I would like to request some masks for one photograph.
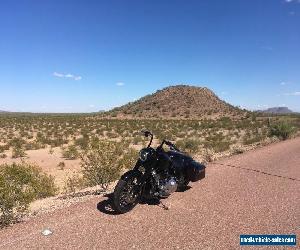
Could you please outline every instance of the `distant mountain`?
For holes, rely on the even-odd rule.
[[[10,112],[6,111],[0,110],[0,113],[8,113]]]
[[[273,108],[269,108],[265,110],[264,110],[259,111],[265,113],[278,114],[289,114],[294,112],[287,107],[271,107]]]
[[[116,108],[104,113],[103,115],[108,117],[125,118],[186,118],[194,119],[203,118],[217,118],[227,116],[232,117],[234,116],[241,117],[247,112],[231,105],[220,99],[209,89],[205,87],[200,87],[184,85],[177,85],[165,88],[154,93],[143,97],[138,100]]]

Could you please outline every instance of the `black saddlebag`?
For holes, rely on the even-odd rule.
[[[187,163],[186,175],[187,173],[187,179],[193,182],[198,181],[204,178],[205,176],[205,169],[206,167],[204,165],[197,162],[193,160],[194,161],[190,161],[188,165]]]

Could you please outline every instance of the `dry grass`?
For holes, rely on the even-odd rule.
[[[133,119],[129,120],[119,119],[103,119],[96,115],[1,115],[0,124],[0,164],[24,161],[36,163],[47,173],[55,177],[55,182],[62,192],[68,179],[79,173],[81,169],[79,155],[86,151],[89,145],[96,144],[103,140],[115,142],[119,145],[121,154],[130,148],[132,156],[140,149],[145,146],[147,141],[139,132],[143,127],[153,131],[155,136],[154,145],[158,144],[163,139],[169,139],[176,143],[180,149],[204,159],[212,160],[215,154],[222,154],[227,151],[237,153],[243,150],[242,148],[268,141],[270,121],[267,117],[258,117],[251,115],[242,119],[235,119],[228,117],[217,119],[189,120],[181,119],[173,120]],[[295,127],[300,127],[300,116],[279,117],[275,116],[271,120],[271,125],[282,119],[287,120]],[[122,168],[130,168],[134,163],[124,160]],[[21,153],[16,159],[16,147]]]

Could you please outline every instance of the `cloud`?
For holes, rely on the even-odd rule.
[[[64,77],[64,75],[60,73],[54,72],[53,75],[57,77],[62,77],[60,78]]]
[[[289,85],[293,84],[293,82],[289,81],[284,81],[280,82],[281,87],[282,86]]]
[[[285,93],[284,95],[291,96],[300,96],[300,91],[296,91],[296,92],[289,93]]]
[[[261,49],[269,51],[272,51],[274,49],[270,46],[262,46]]]
[[[124,86],[126,84],[123,82],[117,82],[116,85],[119,86]]]
[[[90,108],[94,108],[96,106],[94,104],[90,104],[89,107]]]
[[[72,79],[76,81],[80,80],[83,78],[80,76],[76,76],[72,74],[68,73],[69,74],[57,73],[59,72],[55,72],[54,71],[53,76],[61,78],[67,78]]]
[[[80,76],[75,76],[74,79],[75,80],[77,81],[82,79],[82,77]]]
[[[296,3],[300,3],[300,0],[285,0],[286,3],[290,3],[295,2]]]

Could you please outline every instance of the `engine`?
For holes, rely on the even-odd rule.
[[[153,169],[152,174],[155,180],[157,189],[156,195],[162,197],[167,197],[172,193],[176,191],[178,186],[177,179],[167,170],[165,170],[157,172],[154,170]]]
[[[177,178],[171,177],[169,177],[169,178],[161,180],[159,180],[159,195],[162,197],[167,197],[172,193],[176,191],[178,186],[176,179]]]

